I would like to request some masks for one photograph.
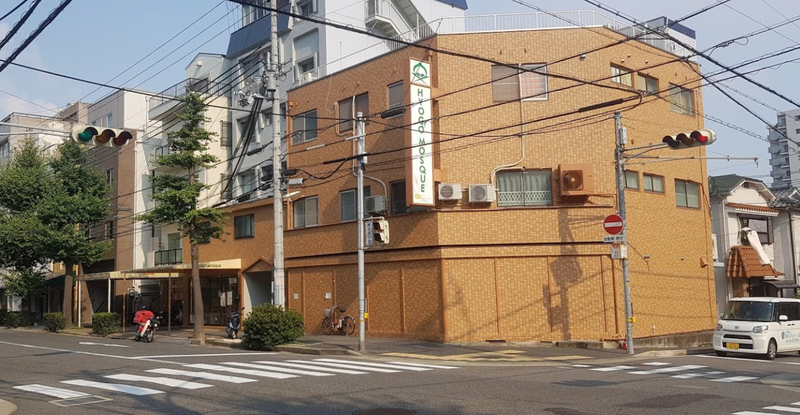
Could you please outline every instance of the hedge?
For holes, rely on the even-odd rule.
[[[62,312],[53,312],[44,314],[43,319],[44,324],[47,330],[51,332],[57,332],[66,328],[66,319]]]
[[[304,335],[305,330],[302,315],[294,310],[268,304],[263,304],[254,307],[244,320],[244,334],[242,338],[242,343],[245,348],[255,350],[268,350],[274,346],[293,342]]]
[[[98,335],[105,336],[109,334],[121,331],[121,316],[117,313],[95,313],[92,317],[92,332]]]

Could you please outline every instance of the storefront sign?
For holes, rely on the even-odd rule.
[[[411,197],[407,204],[412,205],[433,206],[435,203],[434,194],[432,132],[432,113],[430,79],[430,64],[412,59],[410,63],[410,110],[409,155],[408,159],[410,164],[407,168],[407,183],[411,183]]]

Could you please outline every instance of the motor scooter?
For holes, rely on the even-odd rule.
[[[226,327],[226,332],[229,338],[236,339],[241,325],[241,314],[239,310],[231,310],[229,316],[228,323]],[[245,310],[241,307],[241,311]]]
[[[135,340],[138,341],[143,338],[149,343],[153,341],[154,337],[154,332],[158,330],[159,325],[163,324],[165,317],[162,311],[159,315],[149,318],[149,324],[140,324],[134,337]]]

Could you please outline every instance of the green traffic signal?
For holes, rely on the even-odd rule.
[[[127,145],[127,143],[133,139],[133,135],[130,131],[107,128],[99,128],[92,126],[79,125],[72,128],[71,136],[73,140],[79,143],[88,145],[121,147]]]

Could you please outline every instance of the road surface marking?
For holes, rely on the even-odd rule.
[[[353,365],[357,368],[361,368],[361,366],[372,367],[384,368],[389,369],[395,369],[415,371],[428,371],[434,369],[423,367],[405,367],[397,365],[379,363],[375,363],[358,361],[349,360],[329,359],[314,359],[314,361],[322,362],[341,363],[345,363]]]
[[[126,393],[141,396],[166,393],[165,392],[153,389],[128,385],[98,382],[85,380],[70,380],[68,381],[62,381],[62,383],[78,386],[82,386]]]
[[[229,356],[245,356],[268,355],[273,355],[277,352],[254,352],[252,353],[229,353],[207,354],[197,354],[175,355],[156,355],[148,356],[134,357],[131,359],[144,359],[167,358],[195,357],[206,357]]]
[[[739,382],[758,379],[757,377],[743,376],[735,376],[733,377],[723,378],[711,380],[714,382],[730,383],[735,382]]]
[[[796,413],[800,413],[800,408],[781,406],[767,406],[769,407],[764,407],[761,409],[770,410],[776,410],[780,411]]]
[[[590,359],[590,357],[577,355],[561,356],[543,358],[539,357],[531,357],[519,354],[520,351],[509,350],[504,352],[492,352],[454,355],[446,355],[442,356],[410,353],[383,353],[382,356],[389,356],[416,359],[433,360],[458,361],[480,361],[503,362],[533,362],[552,361],[571,360]]]
[[[571,367],[578,368],[588,368],[592,367],[591,365],[579,364],[573,364],[575,365],[571,365]]]
[[[405,366],[423,367],[433,369],[459,369],[459,367],[451,366],[434,365],[428,364],[422,364],[406,362],[392,361],[394,362],[388,362],[391,364]]]
[[[214,386],[212,385],[164,377],[150,377],[137,375],[123,374],[112,375],[104,376],[106,378],[117,380],[133,381],[140,382],[147,382],[160,384],[172,387],[187,389],[200,389]]]
[[[355,367],[348,363],[339,363],[317,362],[312,362],[315,364],[333,367],[343,368],[350,369],[355,369],[374,372],[385,373],[399,373],[401,370],[395,370],[385,369],[374,367]],[[308,361],[302,360],[290,360],[287,362],[298,363],[309,363]]]
[[[665,366],[670,365],[670,363],[662,362],[646,362],[648,363],[643,363],[643,365],[654,366]]]
[[[322,367],[312,365],[295,363],[278,362],[268,361],[257,361],[256,363],[261,363],[273,365],[277,365],[290,367],[304,369],[309,369],[336,373],[347,374],[366,374],[367,372],[344,369],[338,369],[334,368]]]
[[[696,369],[703,368],[706,366],[696,365],[683,365],[685,366],[680,366],[664,368],[642,371],[632,371],[627,373],[643,375],[658,374],[676,372],[687,370],[691,370]]]
[[[131,346],[116,344],[106,343],[86,342],[79,342],[79,344],[84,345],[96,345],[112,347],[119,347],[126,348]]]
[[[264,371],[245,369],[232,368],[219,365],[205,364],[186,364],[184,367],[228,372],[232,373],[279,379],[285,379],[297,377],[296,375],[277,373],[273,373]]]
[[[63,399],[67,399],[90,396],[89,394],[81,392],[58,388],[35,384],[30,385],[14,386],[14,388],[30,392],[38,393]]]
[[[147,372],[177,376],[184,376],[204,379],[221,381],[231,383],[239,384],[241,383],[256,382],[256,379],[252,379],[233,376],[214,374],[216,373],[202,372],[198,372],[181,370],[162,368],[158,369],[145,370]]]
[[[622,366],[617,366],[607,367],[588,369],[594,371],[606,372],[623,370],[634,369],[634,367],[630,366],[620,365]]]
[[[333,373],[327,373],[315,372],[304,370],[295,369],[264,364],[258,364],[238,362],[221,362],[225,365],[229,365],[265,370],[269,370],[299,375],[318,376],[333,376]]]
[[[734,415],[778,415],[776,414],[771,412],[771,413],[762,412],[744,411],[742,412],[738,412],[731,414]]]

